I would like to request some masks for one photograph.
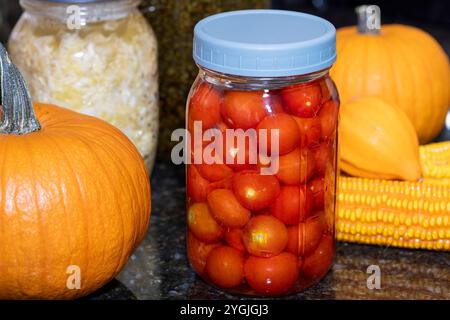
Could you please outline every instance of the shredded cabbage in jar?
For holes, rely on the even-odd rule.
[[[141,14],[137,11],[123,18],[89,23],[78,30],[71,31],[60,21],[47,17],[24,14],[12,33],[9,44],[10,55],[23,74],[28,83],[33,100],[62,106],[104,119],[122,130],[135,144],[143,156],[150,172],[153,166],[157,146],[158,124],[158,94],[157,43],[153,32]]]

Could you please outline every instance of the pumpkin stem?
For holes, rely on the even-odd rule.
[[[0,81],[1,103],[2,107],[0,129],[0,134],[15,134],[20,135],[29,133],[40,130],[41,127],[35,115],[31,97],[28,89],[23,77],[15,65],[11,61],[4,46],[0,43]]]
[[[381,25],[381,12],[380,8],[376,5],[362,5],[355,8],[356,13],[358,18],[358,22],[357,27],[359,33],[368,34],[376,34],[380,33]]]

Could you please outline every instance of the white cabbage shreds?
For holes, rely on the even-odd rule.
[[[158,100],[157,45],[154,33],[140,14],[136,12],[123,19],[90,23],[78,30],[71,31],[62,22],[43,17],[33,17],[25,13],[14,30],[9,43],[10,54],[27,81],[34,100],[66,107],[77,111],[102,118],[122,130],[135,144],[143,156],[150,171],[153,166],[157,146],[158,124]]]

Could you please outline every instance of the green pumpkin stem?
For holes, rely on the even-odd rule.
[[[359,33],[366,34],[376,34],[380,33],[381,25],[381,13],[380,8],[376,5],[362,5],[355,8],[355,11],[357,15],[358,20],[357,27]]]
[[[41,127],[35,115],[31,97],[27,86],[23,77],[16,66],[12,63],[4,46],[0,43],[0,85],[2,113],[0,127],[0,134],[14,134],[21,135],[40,130]]]

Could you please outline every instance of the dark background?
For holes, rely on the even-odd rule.
[[[382,23],[402,23],[414,25],[423,28],[437,38],[444,47],[447,53],[450,53],[450,1],[444,0],[399,1],[358,1],[352,0],[348,1],[340,0],[272,0],[273,8],[283,9],[296,10],[310,13],[321,16],[327,19],[337,27],[348,25],[355,24],[355,20],[354,8],[359,5],[364,4],[376,4],[380,6],[382,14]],[[0,42],[5,43],[12,28],[20,15],[21,10],[17,0],[0,0]],[[190,0],[179,0],[182,1],[192,1]]]

